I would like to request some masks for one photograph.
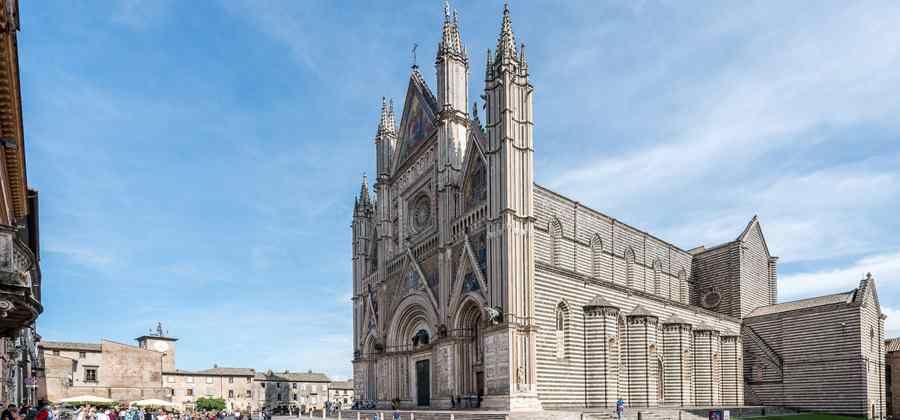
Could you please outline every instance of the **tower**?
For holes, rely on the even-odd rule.
[[[458,16],[455,10],[451,15],[449,3],[445,3],[442,39],[438,46],[436,61],[437,87],[437,98],[440,111],[438,118],[440,151],[439,158],[439,182],[455,180],[460,169],[467,139],[468,117],[468,81],[469,67],[468,54],[463,48],[459,28]]]
[[[353,275],[354,296],[358,296],[367,285],[365,283],[369,275],[374,272],[373,263],[374,259],[372,243],[374,232],[374,206],[369,196],[368,178],[364,175],[360,188],[360,192],[355,201],[352,226]],[[354,331],[359,331],[358,329],[361,325],[364,312],[364,302],[358,301],[354,298]],[[358,334],[354,334],[354,349],[359,350]]]
[[[507,378],[502,386],[488,387],[486,401],[493,398],[493,405],[509,409],[540,409],[536,384],[536,334],[534,322],[534,247],[532,107],[533,88],[529,82],[524,43],[517,52],[508,4],[505,4],[496,53],[492,56],[489,49],[485,79],[485,94],[488,170],[488,230],[487,239],[490,306],[501,308],[505,327],[489,340],[497,346],[506,346],[497,350],[508,354]]]
[[[177,338],[168,336],[168,332],[163,330],[162,324],[158,322],[154,332],[153,328],[146,334],[137,338],[138,346],[143,349],[152,350],[156,351],[162,354],[162,371],[175,371],[176,367],[176,344]]]
[[[383,97],[380,119],[375,139],[376,151],[376,166],[377,176],[375,185],[376,197],[383,204],[375,208],[376,216],[377,238],[375,238],[378,258],[377,267],[382,267],[386,258],[394,252],[393,248],[390,207],[387,203],[391,202],[389,183],[393,164],[393,160],[397,145],[397,137],[393,100],[387,101]]]

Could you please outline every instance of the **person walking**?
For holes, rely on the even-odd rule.
[[[15,404],[9,404],[3,411],[0,415],[0,420],[17,420],[17,414],[16,416],[17,410]]]
[[[623,399],[619,398],[616,402],[616,412],[618,420],[624,420],[625,403]]]

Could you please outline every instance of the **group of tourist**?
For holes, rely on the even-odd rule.
[[[23,405],[22,407],[18,407],[14,404],[10,404],[5,407],[2,414],[0,414],[0,420],[55,420],[53,413],[50,409],[50,405],[45,401],[39,401],[37,406],[33,407],[29,405]]]

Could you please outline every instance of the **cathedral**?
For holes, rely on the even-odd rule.
[[[630,407],[668,407],[781,405],[880,417],[884,404],[876,389],[883,380],[883,360],[868,343],[883,343],[883,319],[871,277],[861,281],[858,289],[834,296],[777,304],[777,257],[770,255],[759,220],[754,216],[732,241],[711,247],[682,248],[535,183],[533,161],[533,88],[524,44],[517,44],[506,4],[495,51],[488,50],[481,107],[469,104],[469,55],[463,45],[458,17],[445,5],[441,40],[436,51],[436,95],[414,65],[398,122],[391,101],[383,99],[375,140],[376,170],[373,193],[365,177],[355,202],[352,224],[354,385],[357,398],[380,407],[429,408],[481,408],[503,410],[584,410],[613,407],[620,398]],[[849,343],[845,363],[834,358],[825,381],[809,372],[831,354],[816,348],[835,340]],[[834,381],[840,395],[816,392]],[[790,325],[803,325],[805,330],[791,330]]]

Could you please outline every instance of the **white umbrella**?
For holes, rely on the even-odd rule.
[[[159,399],[147,399],[143,400],[133,401],[131,405],[142,407],[169,407],[173,408],[178,406],[176,404],[171,402]]]
[[[78,396],[62,399],[57,402],[62,403],[75,403],[98,404],[108,404],[113,403],[116,401],[111,399],[89,395],[81,395],[83,396]]]

